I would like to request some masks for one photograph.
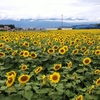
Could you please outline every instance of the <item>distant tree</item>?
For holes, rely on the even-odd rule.
[[[0,24],[0,27],[4,27],[4,25]]]
[[[0,27],[8,26],[9,27],[12,29],[16,28],[14,27],[16,26],[12,24],[6,25],[0,24]]]
[[[7,25],[12,29],[16,28],[15,27],[15,26],[11,24],[12,25]]]
[[[58,30],[62,30],[61,26],[60,28],[59,26]]]

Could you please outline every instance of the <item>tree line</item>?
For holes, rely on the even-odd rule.
[[[12,29],[16,28],[15,27],[15,25],[11,24],[7,25],[9,24],[2,25],[4,24],[0,24],[0,27],[3,27],[4,29],[4,26],[7,26],[11,28]]]

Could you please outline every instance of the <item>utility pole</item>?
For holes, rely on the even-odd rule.
[[[63,28],[63,13],[61,16],[61,28]]]

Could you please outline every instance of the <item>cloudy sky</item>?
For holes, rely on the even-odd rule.
[[[63,15],[63,18],[79,19],[83,19],[89,21],[95,21],[100,22],[100,0],[0,0],[0,19],[16,19],[14,20],[20,19],[24,19],[31,18],[35,19],[35,18],[39,19],[37,18],[61,18],[61,15]]]

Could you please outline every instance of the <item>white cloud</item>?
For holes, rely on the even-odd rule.
[[[90,21],[100,21],[100,0],[86,0],[88,1],[84,0],[57,0],[59,1],[55,0],[0,0],[0,19],[17,19],[24,18],[22,19],[33,18],[49,18],[54,17],[61,18],[62,13],[64,18],[69,18],[69,17],[74,19],[77,18],[81,18],[88,19]]]

